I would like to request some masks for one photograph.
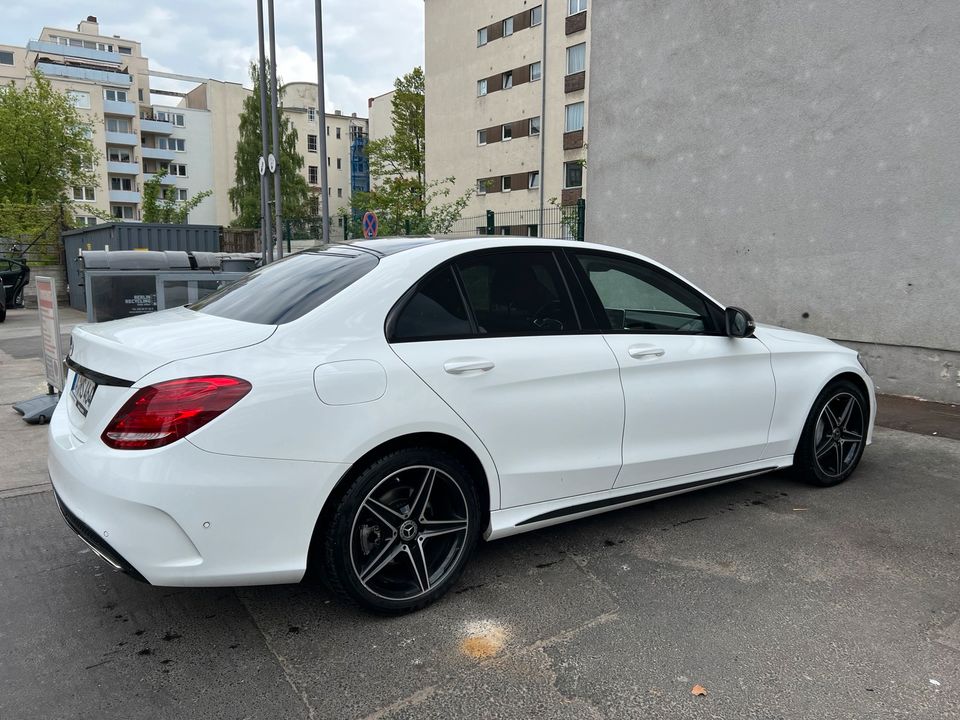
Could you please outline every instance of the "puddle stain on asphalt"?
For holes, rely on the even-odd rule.
[[[492,621],[486,620],[468,623],[465,628],[465,637],[461,643],[461,650],[467,656],[474,659],[485,659],[495,656],[505,645],[507,638],[507,633],[504,628]]]

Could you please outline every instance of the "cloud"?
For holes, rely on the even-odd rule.
[[[29,12],[5,9],[4,22],[0,28],[0,43],[22,45],[39,35],[43,25],[71,29],[89,14],[99,17],[101,33],[142,42],[142,49],[154,68],[183,74],[239,82],[249,85],[248,66],[258,55],[255,3],[250,0],[169,0],[162,6],[92,0],[30,0]],[[323,0],[324,54],[328,108],[366,115],[367,98],[391,90],[395,78],[423,63],[423,0]],[[278,70],[284,82],[316,82],[316,56],[314,0],[275,0]]]

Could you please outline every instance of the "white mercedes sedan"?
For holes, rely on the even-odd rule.
[[[788,467],[816,485],[831,486],[850,477],[871,437],[875,407],[873,384],[853,351],[816,336],[755,324],[745,310],[724,306],[660,264],[628,251],[589,243],[491,237],[461,240],[385,239],[316,247],[265,267],[191,306],[73,330],[67,386],[50,424],[49,469],[58,505],[70,527],[110,565],[157,586],[209,586],[299,582],[309,570],[345,598],[375,612],[396,613],[419,608],[442,596],[457,580],[476,543]]]

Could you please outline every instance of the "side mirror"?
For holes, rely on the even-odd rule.
[[[725,317],[726,333],[729,337],[744,338],[753,336],[756,326],[752,316],[746,311],[738,307],[730,306],[725,309]]]

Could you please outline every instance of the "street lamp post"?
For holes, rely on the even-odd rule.
[[[267,125],[266,72],[263,20],[263,0],[257,0],[257,9],[259,50],[259,79],[261,141],[261,157],[265,161],[268,155]],[[262,244],[263,264],[271,262],[273,258],[272,237],[272,226],[269,203],[270,189],[266,175],[261,165],[260,181],[261,185],[261,208],[263,239]]]
[[[315,0],[318,84],[317,89],[319,122],[320,126],[318,134],[319,140],[318,149],[320,156],[321,203],[322,225],[322,241],[325,245],[330,242],[329,213],[329,200],[327,162],[326,122],[324,80],[323,49],[322,20],[322,0]]]
[[[277,62],[275,31],[274,0],[268,0],[268,16],[271,86],[272,149],[276,164],[273,174],[274,206],[276,235],[276,257],[280,259],[283,255],[281,187],[281,151],[279,137]]]

